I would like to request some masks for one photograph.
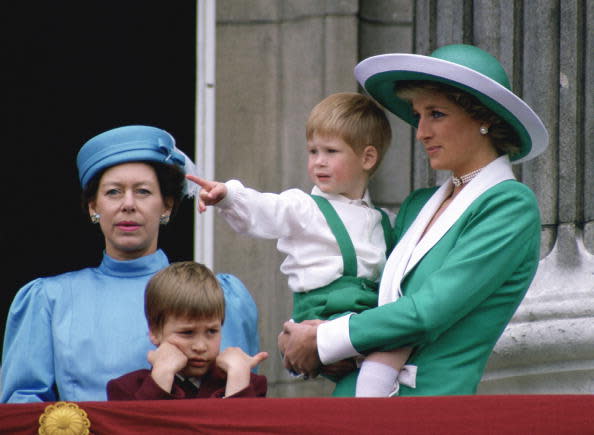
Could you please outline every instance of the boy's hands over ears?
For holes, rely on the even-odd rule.
[[[225,397],[228,397],[248,387],[250,383],[250,371],[269,356],[267,352],[261,352],[253,356],[246,354],[241,348],[235,347],[229,347],[217,356],[216,365],[227,373],[227,380],[225,392]]]
[[[174,344],[165,340],[159,345],[157,349],[149,351],[147,357],[148,362],[152,365],[151,376],[156,383],[165,391],[171,392],[175,374],[183,369],[187,364],[188,359],[184,353]]]

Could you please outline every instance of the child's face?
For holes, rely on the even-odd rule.
[[[369,146],[359,155],[346,143],[340,137],[322,136],[315,133],[307,145],[308,155],[308,174],[313,183],[325,193],[343,195],[351,199],[361,199],[367,187],[369,176],[369,170],[374,166],[377,159],[377,153],[373,147]]]
[[[176,346],[187,357],[187,363],[185,368],[179,372],[186,377],[200,377],[204,375],[215,362],[220,350],[221,336],[221,319],[198,320],[169,316],[166,321],[161,332],[156,334],[150,333],[152,342],[157,346],[166,341]]]

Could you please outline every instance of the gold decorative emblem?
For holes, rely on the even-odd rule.
[[[89,435],[90,422],[85,411],[80,408],[77,404],[66,402],[56,402],[55,404],[46,406],[44,413],[39,418],[39,426],[38,435]]]

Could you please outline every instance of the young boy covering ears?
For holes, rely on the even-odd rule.
[[[147,285],[145,296],[145,312],[149,328],[150,339],[157,348],[148,352],[148,361],[153,366],[151,370],[144,369],[132,372],[107,382],[107,400],[143,400],[245,397],[265,397],[267,390],[267,379],[263,376],[254,374],[250,371],[269,355],[264,351],[250,357],[238,347],[229,347],[220,354],[221,332],[225,309],[224,296],[213,273],[204,265],[190,261],[173,263],[153,276]]]

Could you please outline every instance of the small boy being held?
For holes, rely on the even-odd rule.
[[[263,376],[254,374],[251,370],[269,356],[265,351],[250,357],[238,347],[229,347],[220,354],[221,332],[225,309],[224,295],[215,276],[206,266],[190,261],[172,264],[155,274],[148,283],[145,294],[145,314],[148,322],[150,339],[157,349],[149,351],[147,358],[153,368],[135,371],[109,381],[107,385],[108,400],[146,400],[245,397],[265,397],[267,390],[267,379]]]
[[[325,98],[313,108],[307,120],[306,131],[308,160],[307,167],[308,175],[314,186],[311,194],[298,189],[290,189],[278,194],[259,192],[244,186],[239,180],[230,180],[225,183],[206,180],[193,176],[186,177],[201,186],[198,209],[203,213],[207,206],[215,205],[227,222],[236,232],[260,238],[278,239],[277,249],[287,255],[280,269],[288,278],[288,284],[293,294],[293,308],[292,319],[297,322],[314,319],[324,320],[362,311],[377,306],[377,285],[393,243],[392,228],[394,215],[373,206],[368,190],[369,179],[378,167],[391,141],[391,128],[384,112],[370,97],[357,93],[336,93]],[[375,354],[364,362],[356,387],[356,397],[385,397],[397,390],[397,379],[399,371],[408,358],[410,348],[397,351]],[[351,396],[356,373],[337,379],[336,396]]]

